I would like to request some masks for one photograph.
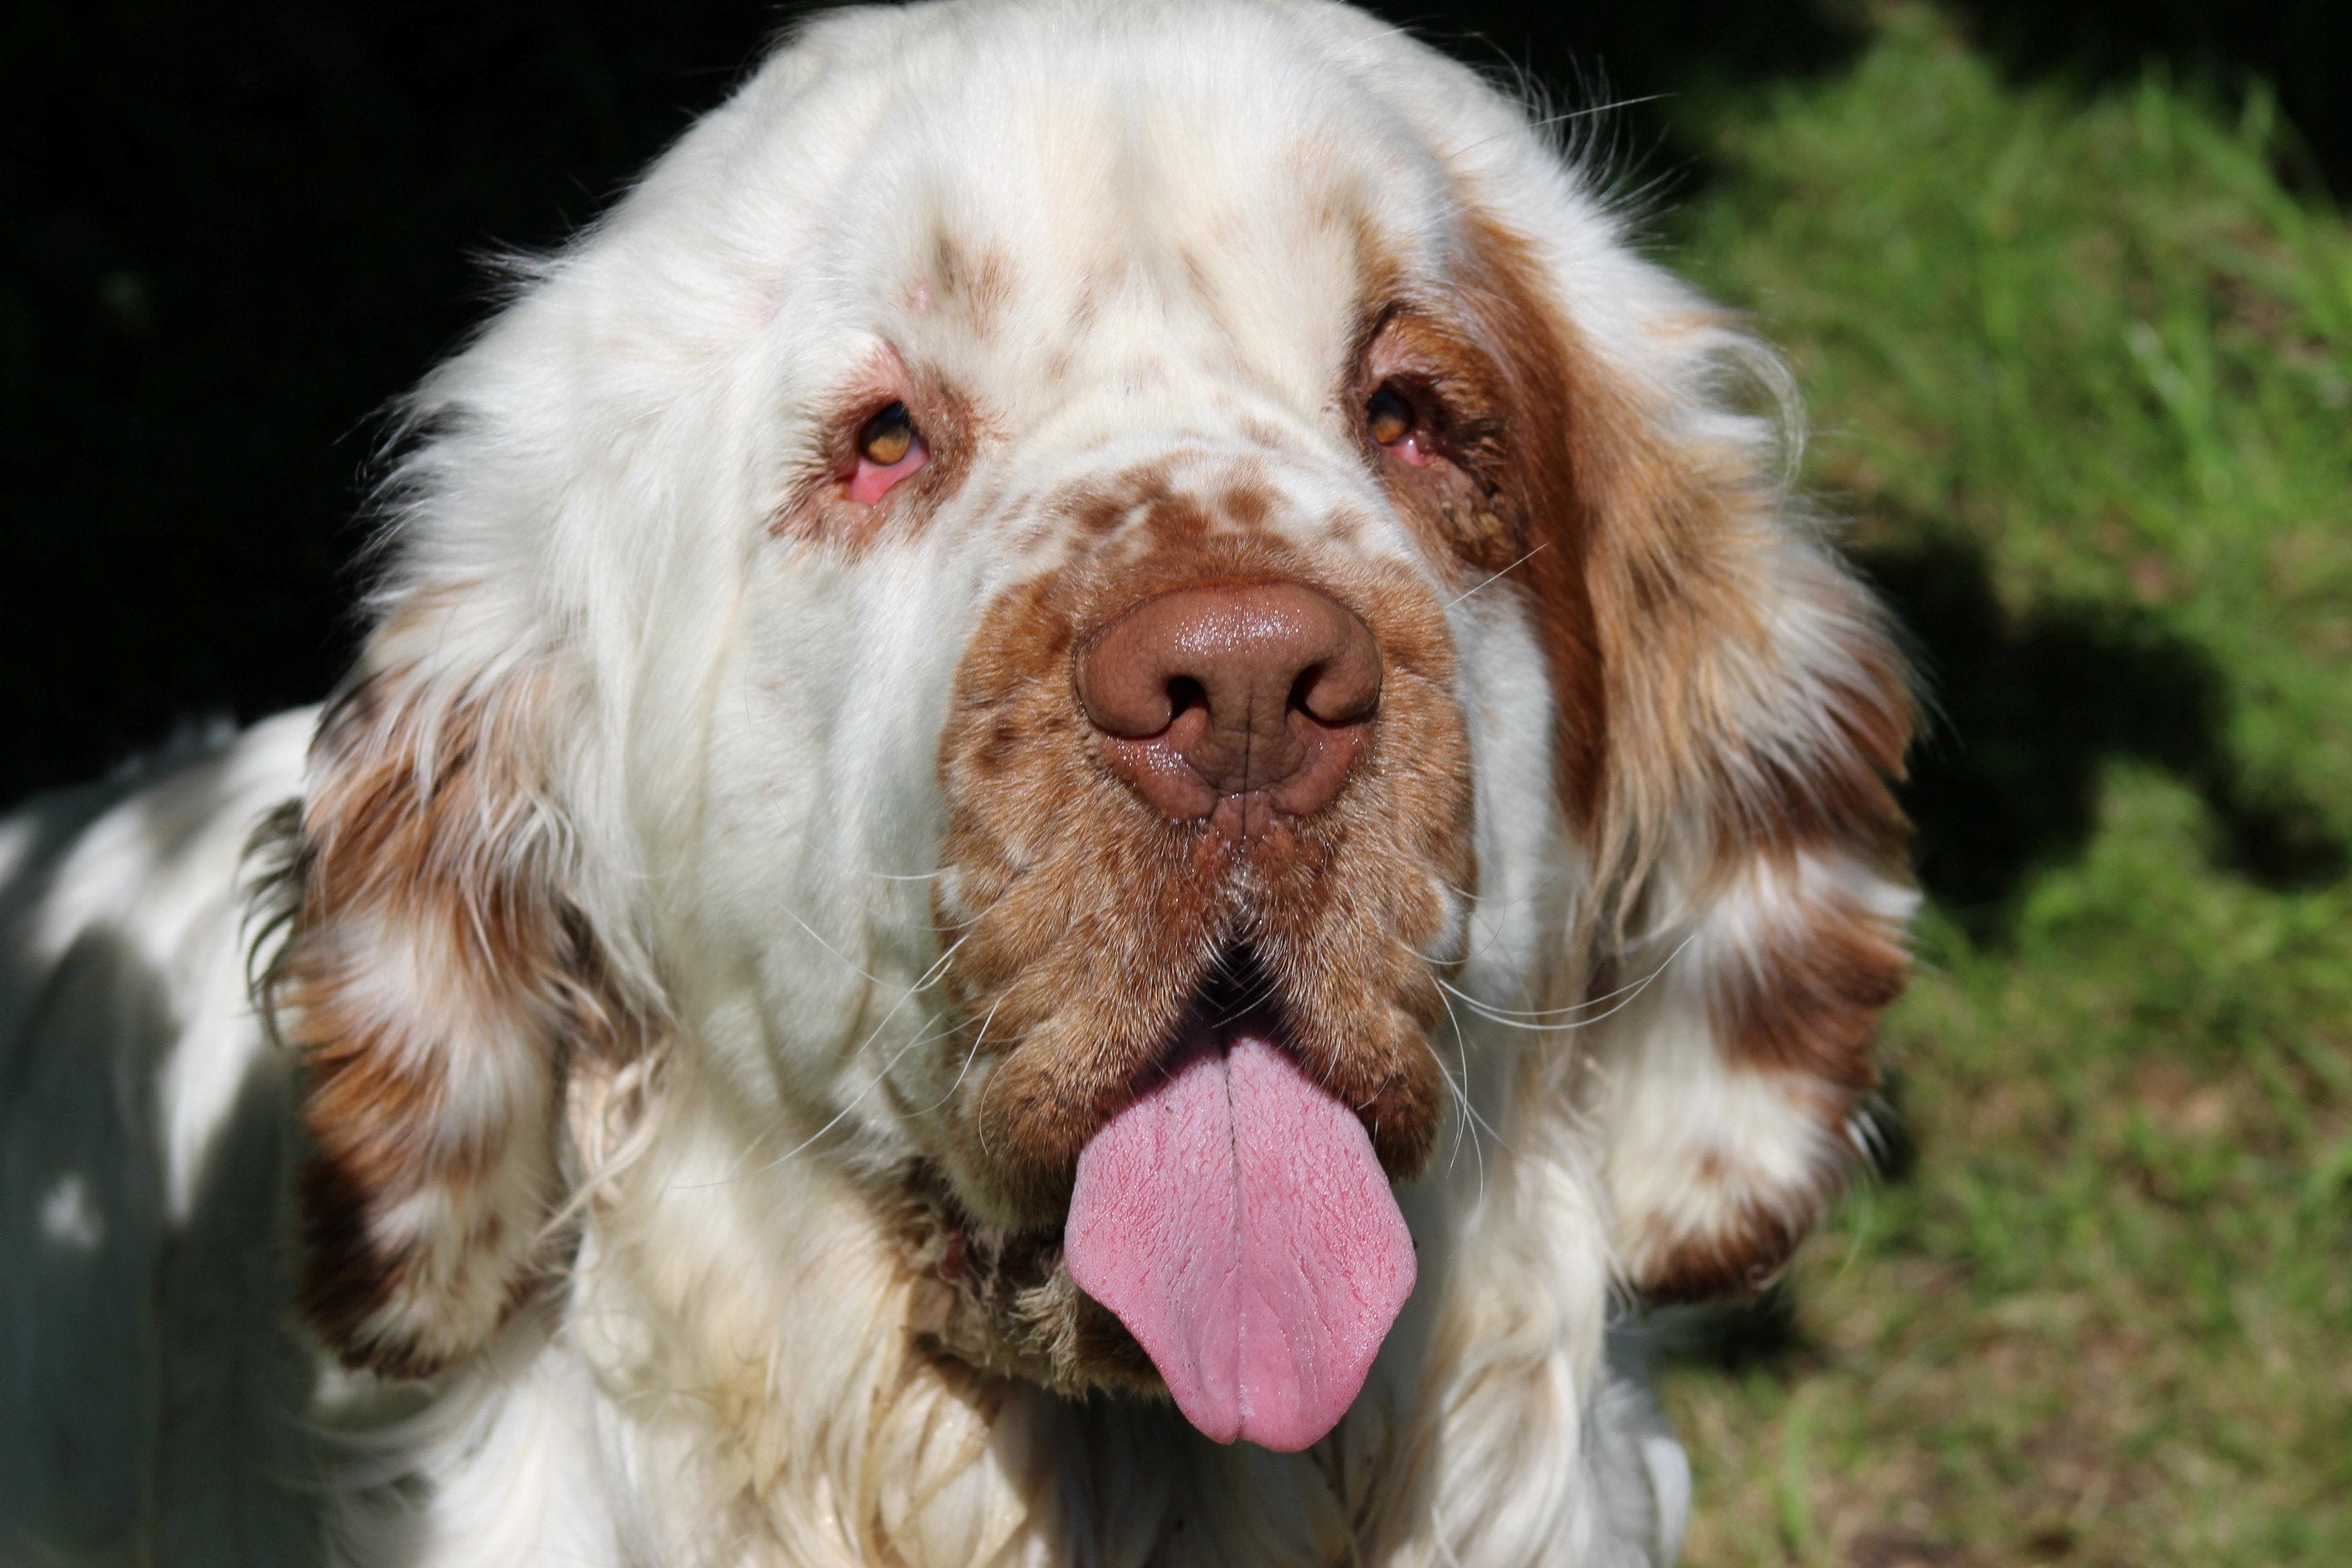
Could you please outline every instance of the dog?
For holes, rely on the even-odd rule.
[[[1913,711],[1886,619],[1788,489],[1791,399],[1770,352],[1655,263],[1524,102],[1392,27],[1323,0],[949,0],[809,20],[420,387],[401,416],[364,651],[332,700],[24,809],[0,830],[2,1535],[10,1562],[464,1565],[1643,1564],[1675,1556],[1689,1476],[1623,1348],[1638,1306],[1747,1291],[1779,1270],[1862,1156],[1875,1017],[1903,987],[1911,892],[1896,781]]]

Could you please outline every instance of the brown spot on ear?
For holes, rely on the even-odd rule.
[[[1696,814],[1717,826],[1717,852],[1733,861],[1758,847],[1834,839],[1884,861],[1898,860],[1907,828],[1890,790],[1913,729],[1901,665],[1865,593],[1770,513],[1779,503],[1752,451],[1667,436],[1662,416],[1605,367],[1559,310],[1528,244],[1473,206],[1466,218],[1462,290],[1503,371],[1511,497],[1532,554],[1520,571],[1531,586],[1561,715],[1558,746],[1565,802],[1591,836],[1604,873],[1636,877],[1672,822]],[[1836,669],[1792,670],[1773,641],[1767,607],[1808,615],[1842,647]],[[1759,695],[1790,699],[1777,712],[1759,707]],[[1806,727],[1801,704],[1827,725]]]
[[[1586,930],[1603,956],[1661,864],[1691,879],[1698,914],[1751,874],[1793,879],[1800,862],[1817,857],[1884,887],[1900,879],[1905,824],[1891,792],[1912,722],[1901,667],[1870,599],[1796,522],[1752,446],[1706,435],[1709,392],[1685,359],[1679,388],[1616,374],[1567,314],[1533,246],[1467,202],[1460,292],[1498,370],[1505,497],[1532,553],[1512,577],[1528,584],[1560,713],[1556,752],[1565,808],[1588,846],[1596,891]],[[1612,1178],[1632,1281],[1655,1297],[1683,1300],[1764,1284],[1818,1220],[1851,1163],[1845,1121],[1874,1080],[1868,1038],[1907,973],[1898,922],[1832,889],[1747,914],[1769,928],[1749,937],[1738,922],[1717,931],[1708,991],[1713,1059],[1664,1068],[1638,1037],[1625,1041],[1614,1095],[1674,1096],[1655,1074],[1737,1075],[1776,1128],[1711,1120],[1701,1100],[1657,1148],[1612,1148],[1611,1162],[1641,1178]],[[1655,353],[1688,355],[1701,345],[1659,340]],[[1703,323],[1678,319],[1668,338],[1685,338]],[[1795,1140],[1768,1152],[1750,1141]]]
[[[472,1352],[498,1327],[546,1261],[536,1253],[555,1177],[551,1142],[563,1058],[579,1050],[617,1055],[628,1012],[609,989],[583,925],[562,900],[521,764],[517,692],[430,704],[398,670],[370,677],[329,708],[313,747],[312,775],[299,814],[275,826],[288,839],[284,875],[292,901],[287,941],[262,983],[263,1001],[305,1068],[300,1122],[309,1146],[298,1182],[304,1244],[301,1307],[348,1363],[415,1376]]]
[[[1602,774],[1610,755],[1612,694],[1591,578],[1592,557],[1608,489],[1624,480],[1612,471],[1615,444],[1630,438],[1630,421],[1594,389],[1579,344],[1549,303],[1549,292],[1526,244],[1469,209],[1461,291],[1500,373],[1496,439],[1503,451],[1501,502],[1516,523],[1526,558],[1512,573],[1526,584],[1544,647],[1555,702],[1554,762],[1570,819],[1590,827],[1601,811]]]
[[[1754,1202],[1741,1203],[1730,1223],[1701,1236],[1687,1238],[1656,1257],[1639,1281],[1643,1296],[1656,1304],[1695,1302],[1761,1290],[1772,1283],[1819,1220],[1830,1195],[1826,1189],[1783,1211]]]
[[[352,1331],[397,1291],[414,1260],[409,1249],[380,1247],[370,1233],[367,1218],[371,1205],[383,1190],[380,1176],[385,1167],[398,1168],[400,1163],[359,1139],[338,1140],[344,1147],[332,1152],[319,1147],[315,1131],[312,1151],[299,1168],[296,1191],[301,1218],[302,1268],[297,1305],[302,1314],[338,1351],[347,1365],[374,1365],[393,1376],[417,1376],[436,1369],[439,1357],[417,1357],[411,1343],[378,1344],[361,1354],[351,1340]]]
[[[1876,1080],[1867,1049],[1880,1014],[1899,996],[1908,982],[1909,963],[1900,931],[1883,919],[1843,901],[1811,904],[1787,929],[1777,929],[1744,963],[1727,963],[1717,976],[1713,1008],[1718,1039],[1727,1058],[1752,1067],[1801,1074],[1811,1082],[1845,1091],[1826,1113],[1838,1120]]]
[[[1846,1126],[1877,1079],[1867,1049],[1879,1016],[1907,984],[1908,959],[1894,920],[1832,895],[1785,910],[1754,949],[1724,961],[1715,973],[1709,1013],[1719,1051],[1737,1070],[1765,1074],[1793,1111],[1818,1123],[1821,1157],[1798,1182],[1771,1178],[1720,1149],[1706,1149],[1694,1162],[1689,1182],[1712,1215],[1706,1223],[1645,1243],[1633,1260],[1634,1282],[1657,1300],[1684,1300],[1758,1289],[1768,1283],[1820,1219],[1842,1185],[1855,1152]],[[1768,855],[1776,876],[1793,873],[1786,856]]]

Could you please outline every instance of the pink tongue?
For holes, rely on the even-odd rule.
[[[1242,1437],[1276,1450],[1303,1449],[1330,1431],[1355,1399],[1376,1352],[1416,1279],[1412,1241],[1363,1126],[1349,1108],[1310,1081],[1288,1054],[1255,1034],[1235,1033],[1223,1049],[1202,1047],[1097,1131],[1081,1152],[1066,1233],[1066,1259],[1074,1281],[1122,1321],[1156,1363],[1181,1410],[1202,1433],[1221,1443]]]

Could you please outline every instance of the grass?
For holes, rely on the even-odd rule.
[[[1790,349],[1815,422],[1808,472],[1915,628],[1944,714],[1913,790],[1928,891],[1918,983],[1890,1017],[1882,1043],[1909,1142],[1886,1178],[1856,1194],[1771,1299],[1696,1331],[1664,1383],[1698,1475],[1691,1564],[2314,1565],[2352,1563],[2352,237],[2340,216],[2278,178],[2285,135],[2259,89],[2231,107],[2157,79],[2097,95],[2006,84],[1935,11],[1899,7],[1848,73],[1709,108],[1700,130],[1725,174],[1680,223],[1675,255]]]

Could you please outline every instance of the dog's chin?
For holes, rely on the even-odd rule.
[[[902,1172],[896,1230],[917,1285],[912,1327],[921,1349],[996,1376],[1023,1380],[1071,1398],[1103,1391],[1165,1397],[1166,1388],[1154,1363],[1118,1318],[1077,1288],[1066,1266],[1062,1226],[1015,1231],[977,1221],[955,1195],[938,1164],[918,1160]]]

